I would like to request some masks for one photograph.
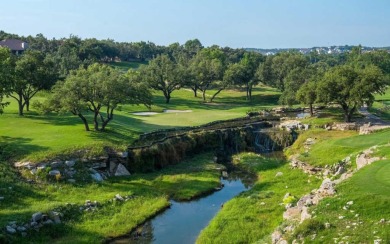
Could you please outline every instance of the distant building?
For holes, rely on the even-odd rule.
[[[21,40],[15,39],[5,39],[7,40],[0,41],[0,46],[4,47],[8,47],[12,52],[12,53],[17,54],[15,55],[22,54],[28,47],[28,43]]]

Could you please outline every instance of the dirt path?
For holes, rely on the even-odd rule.
[[[390,125],[390,123],[381,119],[381,118],[377,116],[372,114],[368,111],[367,106],[363,106],[357,111],[366,117],[361,121],[366,124],[369,123],[371,123],[371,125],[375,125],[379,126]]]

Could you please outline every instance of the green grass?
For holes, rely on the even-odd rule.
[[[279,94],[275,89],[264,87],[255,88],[253,102],[246,101],[244,91],[224,91],[216,98],[214,103],[204,103],[201,98],[194,98],[192,91],[182,89],[172,93],[172,99],[170,104],[165,104],[163,96],[159,93],[155,92],[153,111],[161,112],[165,109],[186,110],[193,110],[189,113],[163,113],[151,116],[138,116],[131,113],[138,111],[147,111],[144,106],[121,105],[120,111],[116,111],[113,119],[107,127],[107,132],[86,132],[81,121],[77,116],[52,114],[48,115],[40,115],[33,109],[22,117],[18,116],[16,102],[11,99],[5,99],[11,103],[0,117],[0,142],[9,144],[13,155],[20,159],[36,161],[48,159],[60,154],[67,154],[80,149],[89,149],[92,154],[101,154],[104,144],[123,151],[139,134],[156,130],[177,127],[202,125],[217,120],[223,120],[245,116],[246,112],[252,109],[258,109],[272,106],[277,101]],[[45,94],[41,94],[32,100],[43,100]],[[91,114],[86,117],[91,119]]]
[[[315,219],[322,224],[330,223],[331,227],[329,229],[325,229],[318,231],[315,239],[313,240],[311,235],[303,237],[306,243],[330,243],[342,241],[352,243],[373,243],[374,240],[381,239],[381,243],[390,243],[390,223],[384,224],[380,223],[381,219],[389,220],[390,216],[390,208],[388,207],[390,202],[390,160],[383,160],[367,166],[359,171],[350,179],[337,187],[338,194],[334,197],[324,199],[318,206],[311,209],[315,214]],[[346,210],[342,209],[350,200],[354,203]],[[339,216],[345,217],[339,220]]]
[[[13,242],[49,242],[57,239],[63,243],[78,243],[82,242],[93,243],[100,242],[108,237],[122,235],[126,233],[169,205],[168,199],[185,200],[201,195],[219,186],[219,171],[215,168],[220,165],[213,163],[211,154],[202,154],[186,161],[174,167],[169,167],[158,172],[147,174],[135,174],[129,177],[113,178],[102,183],[95,183],[74,185],[55,183],[44,185],[31,185],[18,180],[19,178],[5,163],[1,163],[3,174],[0,180],[0,193],[5,199],[0,202],[0,226],[4,226],[10,221],[27,222],[35,211],[46,211],[63,206],[67,203],[73,203],[80,207],[86,200],[97,201],[106,204],[95,213],[81,213],[77,211],[72,216],[71,220],[61,224],[61,232],[54,229],[58,227],[47,228],[48,235],[33,233],[29,239],[17,238]],[[132,195],[134,198],[122,204],[107,203],[108,200],[113,198],[117,193],[123,196]]]
[[[274,229],[282,223],[282,215],[285,209],[282,204],[284,195],[288,193],[298,198],[315,188],[319,186],[319,180],[313,177],[310,177],[299,170],[292,170],[285,160],[264,157],[253,153],[243,153],[235,156],[234,160],[237,164],[250,170],[258,175],[258,180],[251,190],[243,193],[226,203],[218,214],[202,232],[198,238],[197,243],[271,243],[270,236]],[[283,176],[277,177],[275,176],[277,172],[282,172]]]
[[[390,130],[385,130],[367,135],[357,135],[357,133],[352,131],[327,131],[320,129],[315,130],[311,130],[304,132],[287,152],[288,155],[300,154],[299,159],[312,165],[320,166],[331,165],[341,160],[350,155],[354,155],[372,146],[388,144],[390,140]],[[306,153],[304,147],[304,143],[308,137],[316,139],[316,142]]]
[[[317,117],[308,117],[304,119],[302,119],[302,123],[308,124],[314,127],[322,127],[325,125],[331,124],[335,122],[343,122],[343,115],[344,117],[342,110],[339,108],[326,108],[322,110],[321,110],[318,115]]]

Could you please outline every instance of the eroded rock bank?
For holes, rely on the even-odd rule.
[[[363,151],[357,155],[355,160],[356,168],[350,167],[345,167],[348,165],[352,166],[351,157],[347,157],[340,162],[330,167],[325,168],[315,167],[298,160],[293,156],[290,162],[291,167],[300,169],[306,173],[314,175],[323,178],[321,186],[317,189],[312,190],[311,192],[301,197],[294,206],[292,205],[286,205],[286,209],[283,215],[283,219],[287,226],[280,226],[271,234],[272,244],[283,244],[288,243],[286,236],[292,233],[304,220],[313,218],[313,213],[309,211],[309,207],[317,205],[324,198],[333,196],[337,193],[336,186],[340,183],[349,178],[360,169],[369,164],[382,159],[382,158],[372,156],[377,147],[375,146]],[[354,203],[350,201],[343,207],[346,209]],[[325,228],[329,228],[332,223],[325,223]],[[294,240],[293,243],[299,243],[298,240]],[[338,217],[343,219],[343,216]]]
[[[251,122],[240,121],[244,123],[235,123],[234,126],[227,124],[222,124],[218,127],[214,126],[210,128],[192,130],[178,134],[170,134],[160,139],[143,146],[132,146],[128,148],[128,159],[127,168],[132,172],[147,172],[163,168],[169,165],[178,163],[186,157],[207,151],[215,151],[215,161],[219,163],[224,162],[229,162],[231,159],[231,155],[242,151],[265,152],[280,150],[292,144],[296,138],[296,134],[293,130],[289,130],[274,128],[272,122],[262,121],[249,121]],[[159,137],[154,134],[153,138]],[[143,139],[149,143],[150,140]]]

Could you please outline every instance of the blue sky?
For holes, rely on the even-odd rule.
[[[332,45],[354,45],[361,44],[367,46],[390,46],[390,0],[240,0],[102,0],[0,0],[0,30],[23,35],[34,35],[41,33],[50,38],[56,38],[67,37],[72,34],[85,38],[94,37],[101,39],[109,38],[118,41],[151,41],[160,45],[167,45],[174,42],[183,43],[187,40],[197,38],[206,46],[214,44],[236,48],[245,47],[270,48],[327,46]]]

